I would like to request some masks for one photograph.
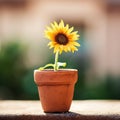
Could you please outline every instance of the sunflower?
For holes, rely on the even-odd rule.
[[[68,24],[66,26],[63,21],[62,19],[60,22],[60,23],[55,22],[51,23],[51,26],[46,28],[48,29],[45,30],[45,37],[51,41],[48,44],[48,46],[51,48],[49,49],[54,48],[54,53],[58,52],[61,53],[64,51],[67,52],[73,52],[78,50],[77,47],[81,45],[77,42],[76,42],[79,38],[78,31],[74,31],[73,33],[73,29],[75,28],[71,27],[71,29]]]

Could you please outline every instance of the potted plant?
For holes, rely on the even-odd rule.
[[[51,41],[47,45],[51,48],[49,49],[54,48],[55,60],[54,64],[48,64],[43,67],[38,68],[40,69],[34,70],[34,80],[38,87],[38,90],[42,106],[44,112],[65,112],[69,111],[71,103],[73,96],[74,90],[74,86],[77,80],[78,76],[78,71],[75,69],[58,69],[61,67],[65,67],[66,65],[66,63],[64,63],[58,62],[58,57],[63,51],[66,52],[73,52],[79,50],[76,48],[80,46],[80,45],[77,41],[79,38],[78,31],[74,31],[73,33],[73,27],[70,28],[68,24],[66,26],[63,21],[62,19],[60,22],[60,23],[55,22],[51,23],[51,26],[46,28],[45,33],[45,37]],[[49,67],[53,67],[53,69],[45,69]]]

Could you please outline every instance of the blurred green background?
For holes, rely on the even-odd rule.
[[[26,65],[25,60],[27,52],[27,46],[19,42],[17,42],[13,41],[1,46],[2,50],[0,52],[0,99],[31,99],[33,100],[38,99],[38,93],[37,88],[34,82],[33,73],[34,69],[37,69],[39,66],[29,67],[29,69]],[[77,83],[75,87],[74,99],[76,100],[85,99],[120,99],[120,77],[114,76],[110,74],[100,77],[98,77],[94,75],[92,77],[88,78],[87,78],[86,74],[87,72],[90,68],[92,66],[90,62],[89,56],[84,45],[86,44],[83,41],[82,35],[81,33],[81,38],[79,42],[80,42],[81,46],[79,49],[79,51],[73,54],[74,53],[63,53],[63,54],[59,56],[59,61],[63,61],[62,62],[66,61],[67,63],[67,68],[73,68],[78,69],[79,73],[79,78]],[[49,56],[48,57],[49,59],[43,65],[51,62],[54,63],[54,54],[52,54],[52,49]],[[88,79],[93,79],[90,84]],[[39,65],[42,66],[42,65],[42,64]]]
[[[59,1],[51,0],[52,1],[46,0],[35,1],[33,0],[22,0],[18,1],[12,0],[7,0],[3,1],[0,1],[0,99],[3,100],[9,99],[24,100],[34,100],[39,99],[38,94],[37,87],[34,82],[33,75],[33,71],[41,66],[43,66],[48,63],[54,63],[54,57],[53,50],[49,50],[47,46],[49,41],[44,38],[44,30],[46,25],[50,25],[50,22],[55,21],[59,22],[62,19],[71,26],[74,26],[75,30],[79,30],[80,38],[79,42],[81,46],[76,53],[64,53],[59,56],[59,62],[67,62],[67,68],[74,68],[79,70],[79,78],[77,83],[75,87],[74,98],[75,100],[88,99],[120,99],[120,53],[119,55],[120,47],[120,33],[119,35],[120,27],[120,2],[113,0],[93,0],[87,1],[79,0],[73,1],[75,0],[66,1],[68,0],[57,0]]]

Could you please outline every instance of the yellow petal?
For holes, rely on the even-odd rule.
[[[56,28],[59,28],[59,26],[55,20],[54,23],[54,24]]]
[[[76,42],[74,42],[72,43],[76,46],[80,46],[80,44]]]
[[[77,51],[79,50],[74,46],[71,47],[72,49],[71,48],[72,52]]]
[[[51,28],[47,26],[47,31],[51,31],[52,32],[53,31],[52,28]]]
[[[70,27],[72,28],[68,29],[68,33],[71,33],[73,31],[74,27]]]
[[[64,23],[62,19],[60,23],[59,22],[59,27],[62,28],[64,27]]]

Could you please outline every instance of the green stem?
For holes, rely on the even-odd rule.
[[[55,62],[54,67],[54,71],[57,71],[58,69],[58,59],[59,51],[57,51],[55,55]]]

